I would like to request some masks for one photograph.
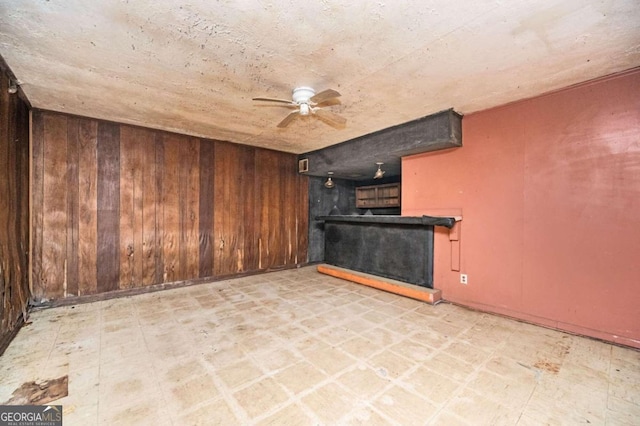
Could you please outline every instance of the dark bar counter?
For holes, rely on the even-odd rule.
[[[325,262],[332,265],[393,279],[417,285],[433,288],[433,226],[444,226],[450,229],[455,223],[455,218],[447,217],[418,216],[412,217],[406,216],[354,215],[317,216],[317,219],[325,221]]]

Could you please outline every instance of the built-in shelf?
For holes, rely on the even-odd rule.
[[[400,183],[387,184],[357,187],[356,190],[356,208],[375,208],[396,207],[400,207],[401,203],[401,192]]]

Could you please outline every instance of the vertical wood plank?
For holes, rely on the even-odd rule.
[[[32,115],[32,197],[32,235],[31,239],[32,243],[31,252],[32,263],[31,267],[32,274],[31,281],[33,297],[37,300],[42,299],[46,294],[46,289],[44,283],[42,260],[43,229],[44,213],[43,209],[44,201],[44,115],[41,111],[34,111]]]
[[[297,248],[297,264],[303,264],[308,262],[308,237],[309,215],[309,193],[308,188],[309,182],[309,178],[306,176],[298,174],[298,187],[297,189],[298,199],[295,204],[298,206],[297,217],[297,224],[296,231],[298,243]]]
[[[236,273],[242,269],[240,252],[241,248],[242,234],[239,224],[242,220],[240,206],[244,200],[243,195],[243,189],[240,183],[241,175],[242,171],[239,166],[239,159],[241,155],[241,146],[229,143],[225,143],[225,150],[227,154],[226,166],[227,184],[224,189],[225,204],[227,212],[225,219],[225,252],[224,250],[225,260],[224,273],[229,275]]]
[[[182,226],[183,224],[180,251],[183,279],[192,279],[199,276],[199,188],[200,179],[199,172],[199,166],[200,145],[198,138],[188,138],[182,146],[181,157],[181,166],[185,172],[181,175],[185,178],[184,189],[181,193],[182,198],[181,202]]]
[[[295,155],[217,141],[212,141],[151,130],[52,113],[37,113],[34,120],[33,167],[33,200],[43,206],[34,208],[33,225],[34,278],[62,282],[62,295],[66,282],[68,294],[87,294],[137,286],[270,269],[306,261],[307,187],[295,172]],[[55,261],[56,251],[43,246],[46,240],[51,244],[60,244],[61,261]],[[56,286],[45,288],[40,292],[47,297],[56,297]],[[52,273],[43,266],[61,265],[61,269]],[[60,140],[57,146],[46,142]],[[60,270],[65,280],[59,281]]]
[[[96,271],[98,292],[112,291],[118,289],[120,272],[119,251],[119,233],[120,181],[119,177],[120,169],[120,127],[114,123],[99,122],[98,127],[97,156],[97,259]]]
[[[127,126],[123,126],[122,130],[126,129],[132,131],[134,140],[135,141],[131,155],[133,167],[133,197],[132,201],[133,209],[133,242],[134,246],[132,270],[132,286],[141,286],[143,279],[144,233],[144,193],[146,189],[146,185],[143,179],[144,173],[144,167],[147,157],[147,144],[145,144],[145,138],[148,133],[146,129],[134,128]]]
[[[78,252],[79,224],[79,133],[79,119],[75,117],[69,117],[67,124],[67,227],[66,257],[67,265],[67,285],[65,295],[73,296],[78,295],[79,285],[79,276],[78,263],[79,259]]]
[[[285,232],[283,236],[285,265],[291,265],[296,263],[297,239],[296,228],[297,222],[298,200],[297,191],[298,187],[297,182],[297,176],[289,155],[281,155],[280,161],[282,165],[281,167],[282,179],[283,184],[281,194],[281,199]]]
[[[139,143],[144,146],[144,160],[142,163],[142,184],[143,188],[142,229],[143,246],[141,271],[142,279],[142,285],[147,286],[156,283],[156,259],[158,255],[158,246],[156,217],[158,209],[158,205],[157,201],[158,193],[156,171],[156,132],[146,130],[144,133],[139,135]]]
[[[252,226],[252,221],[246,216],[247,208],[251,206],[252,202],[252,197],[250,189],[252,183],[250,171],[248,169],[251,156],[252,148],[244,146],[236,145],[236,161],[234,165],[236,174],[235,185],[235,190],[238,195],[234,201],[234,231],[236,235],[235,252],[235,264],[234,273],[240,273],[248,270],[249,264],[249,258],[251,250],[251,238],[250,234]]]
[[[262,224],[263,244],[266,242],[265,252],[263,256],[267,261],[266,268],[283,265],[283,253],[281,245],[282,220],[280,194],[281,176],[279,172],[279,166],[276,154],[271,151],[264,151],[262,157],[264,160],[264,176],[268,176],[268,180],[264,189],[263,205],[262,206],[263,215]]]
[[[79,285],[78,294],[94,294],[98,292],[96,271],[97,257],[97,138],[97,121],[88,119],[81,119],[78,124],[79,160],[78,172],[79,216],[78,227],[79,231],[78,252],[79,259],[78,264]]]
[[[215,154],[214,177],[215,184],[214,193],[214,236],[212,245],[214,258],[213,265],[214,275],[223,275],[225,268],[224,264],[225,262],[225,231],[226,233],[225,221],[227,213],[225,206],[225,195],[224,188],[228,185],[225,165],[227,160],[224,142],[216,141],[214,145]]]
[[[199,173],[200,180],[199,185],[199,277],[209,277],[213,276],[213,243],[214,239],[213,216],[214,212],[213,208],[214,204],[214,142],[202,139],[200,142]]]
[[[119,288],[130,288],[135,285],[134,268],[134,260],[136,248],[134,238],[134,230],[136,225],[134,215],[134,197],[136,184],[135,179],[136,168],[139,167],[135,160],[134,152],[136,143],[135,132],[130,126],[121,126],[120,130],[119,163],[119,247],[118,251],[119,255]]]
[[[254,219],[257,242],[257,256],[258,270],[266,269],[268,262],[267,254],[268,240],[268,207],[264,204],[268,202],[267,181],[265,173],[267,172],[268,164],[265,164],[266,160],[263,150],[255,150],[255,176],[254,180],[255,196],[255,204]]]
[[[164,195],[164,156],[164,134],[160,133],[156,133],[155,138],[155,170],[156,168],[155,181],[156,190],[155,199],[155,232],[156,236],[155,243],[155,276],[154,283],[162,283],[164,279],[164,206],[163,201]]]
[[[214,274],[219,275],[230,275],[244,270],[244,254],[243,250],[244,230],[243,224],[244,220],[242,204],[244,200],[245,189],[243,185],[243,169],[241,160],[244,148],[233,144],[222,142],[215,142],[215,168],[214,173],[215,177],[214,228],[216,239],[214,246]]]
[[[144,129],[128,126],[121,126],[120,153],[120,288],[130,288],[143,285],[143,266],[145,255],[145,242],[144,213],[146,209],[144,204],[146,187],[144,176],[145,164],[150,157],[148,153],[150,136],[149,131]],[[152,203],[148,209],[155,210]]]
[[[242,187],[245,188],[244,195],[242,202],[243,212],[244,240],[244,270],[249,271],[253,271],[258,270],[258,242],[257,233],[259,229],[259,222],[255,221],[256,203],[256,194],[255,181],[256,177],[255,162],[255,157],[256,149],[252,147],[245,147],[243,157]]]
[[[146,159],[149,152],[149,130],[128,126],[122,126],[120,132],[120,288],[127,288],[137,287],[142,285],[144,275],[143,266],[145,255],[145,245],[144,212],[147,208],[144,204],[145,197],[144,192],[146,186],[144,180]],[[153,202],[149,208],[153,209]]]
[[[28,271],[29,265],[27,253],[30,247],[29,234],[29,116],[27,105],[19,94],[10,94],[8,90],[10,78],[0,57],[0,356],[17,330],[21,319],[26,315],[29,292]]]
[[[163,282],[170,282],[178,280],[181,275],[179,254],[180,250],[180,197],[179,190],[180,172],[179,168],[180,162],[180,139],[174,135],[166,134],[164,138],[163,190],[162,195],[163,217],[163,253],[164,267]]]
[[[64,296],[66,291],[66,273],[67,213],[67,193],[66,189],[67,177],[67,117],[59,114],[46,114],[44,118],[44,157],[43,238],[42,246],[43,260],[43,280],[48,298],[60,298]]]
[[[21,151],[22,159],[22,170],[20,174],[23,178],[21,182],[20,192],[22,199],[20,205],[25,208],[21,211],[22,225],[22,231],[23,235],[21,239],[24,250],[26,263],[23,272],[27,281],[28,279],[28,256],[30,228],[29,216],[30,208],[30,152],[29,141],[30,137],[29,114],[29,108],[25,102],[20,100],[18,108],[19,108],[18,120],[17,127],[18,125],[17,143],[23,147]]]

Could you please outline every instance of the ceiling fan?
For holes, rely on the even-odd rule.
[[[314,115],[326,123],[335,128],[343,128],[346,123],[346,119],[338,115],[323,108],[322,105],[330,102],[341,96],[340,93],[332,89],[327,89],[316,94],[314,89],[307,87],[298,87],[293,90],[292,96],[292,100],[288,100],[272,98],[258,97],[252,99],[255,101],[278,102],[289,108],[296,108],[290,113],[276,126],[280,128],[283,128],[290,124],[294,119],[300,116],[305,116]]]

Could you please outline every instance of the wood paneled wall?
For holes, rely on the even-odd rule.
[[[0,57],[0,293],[0,355],[20,325],[22,316],[26,314],[29,295],[28,270],[29,218],[29,110],[27,103],[21,99],[19,94],[8,94],[9,80],[8,72],[4,67],[4,61]]]
[[[44,111],[33,111],[33,278],[35,298],[57,299],[187,280],[219,277],[291,266],[307,262],[308,196],[306,177],[297,174],[297,157],[291,154]]]

